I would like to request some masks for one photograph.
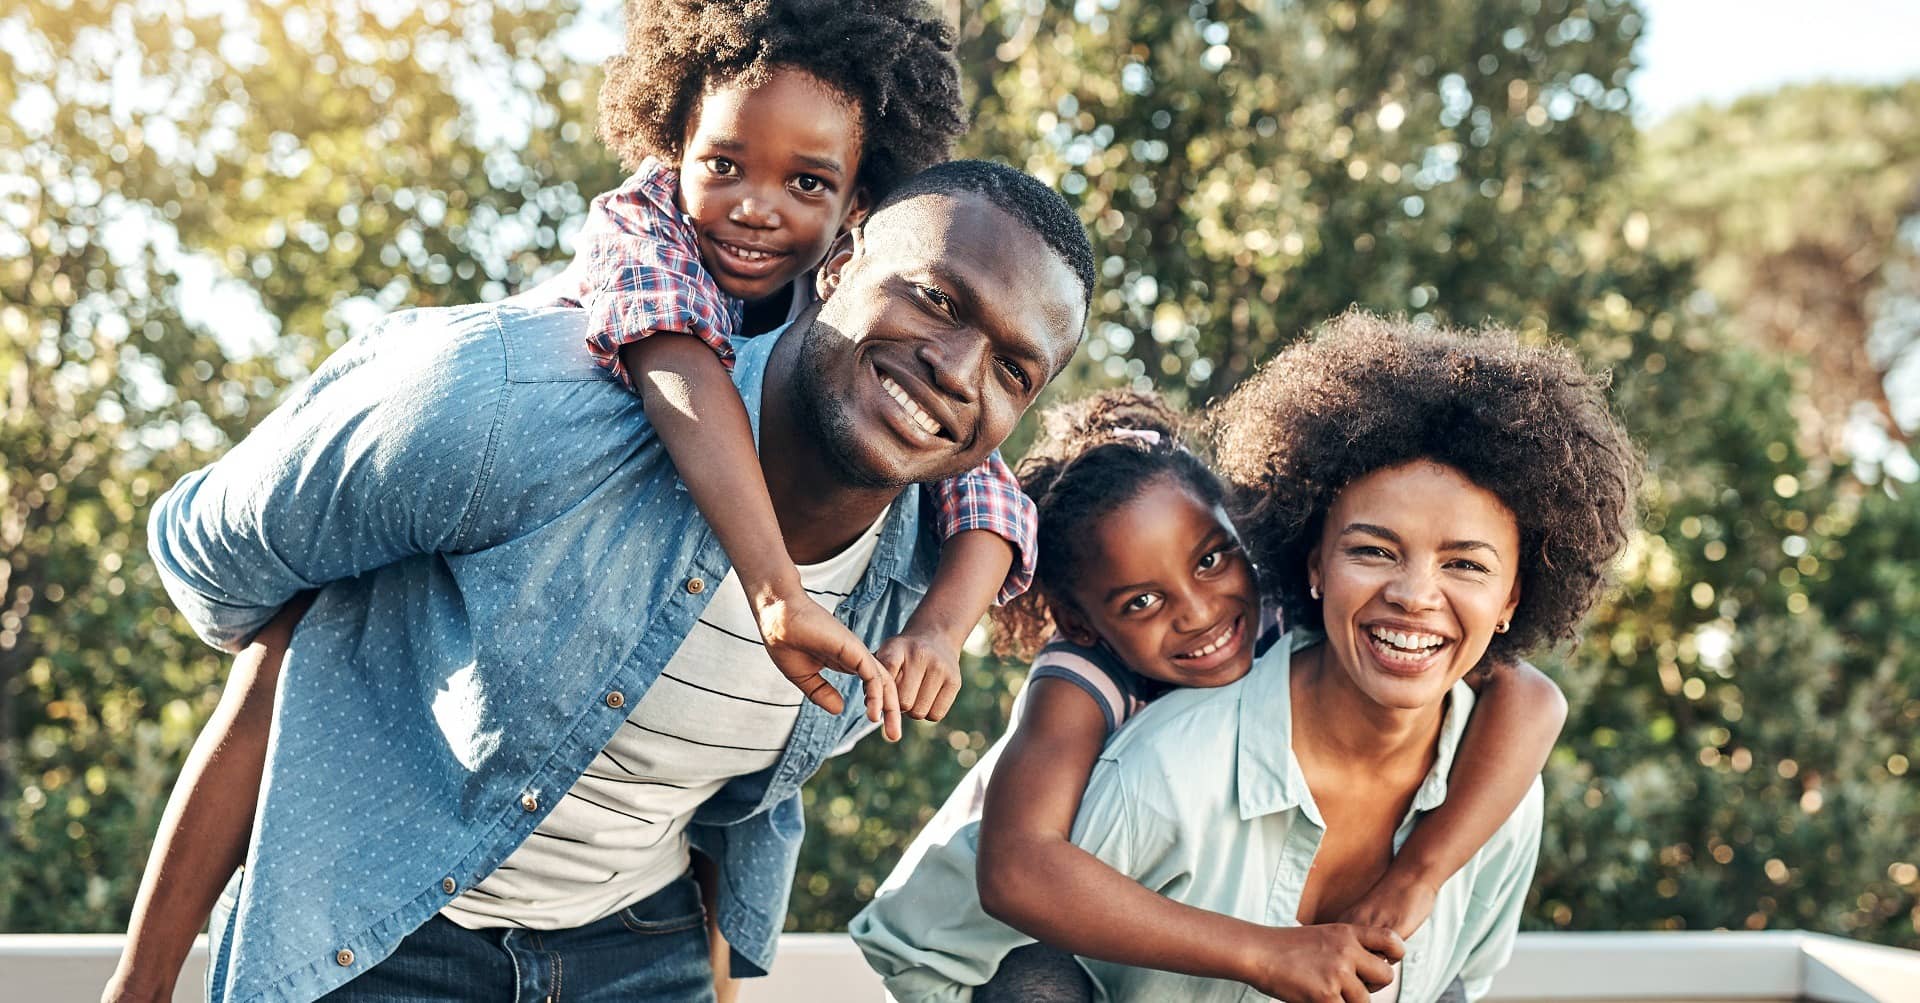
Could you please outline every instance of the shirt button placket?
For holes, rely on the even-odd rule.
[[[444,893],[450,895],[454,894],[458,889],[458,883],[451,875],[443,878],[441,886]]]
[[[606,706],[613,709],[620,709],[624,707],[625,699],[624,694],[619,691],[612,691],[607,694],[605,698]]]
[[[335,959],[338,965],[342,967],[346,967],[351,966],[355,959],[354,953],[351,949],[343,948],[336,953]]]
[[[684,586],[687,593],[694,595],[698,595],[704,592],[706,585],[705,581],[701,578],[696,576],[688,579]]]
[[[524,811],[528,813],[532,813],[537,811],[539,807],[539,803],[537,798],[533,793],[529,792],[523,794],[520,800],[520,804]]]

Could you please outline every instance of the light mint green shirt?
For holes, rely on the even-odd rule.
[[[1319,639],[1289,634],[1262,656],[1244,679],[1223,688],[1178,690],[1160,698],[1113,738],[1096,765],[1074,826],[1074,842],[1143,884],[1179,902],[1271,926],[1295,926],[1300,898],[1326,827],[1291,748],[1290,654]],[[1032,940],[983,913],[975,889],[976,825],[928,853],[905,885],[878,898],[849,925],[852,935],[900,1003],[968,1000],[1008,953]],[[1470,1000],[1482,997],[1509,958],[1537,856],[1543,814],[1541,788],[1537,780],[1520,806],[1483,848],[1439,892],[1432,917],[1412,936],[1400,974],[1401,1003],[1429,1003],[1458,976]],[[1241,984],[1081,959],[1110,999],[1222,1003],[1266,998]],[[1473,703],[1473,691],[1462,682],[1452,689],[1433,765],[1394,837],[1397,850],[1419,817],[1445,801],[1448,773]]]

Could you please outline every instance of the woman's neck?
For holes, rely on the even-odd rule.
[[[1436,755],[1444,704],[1408,709],[1385,707],[1354,685],[1351,677],[1334,662],[1330,646],[1324,641],[1295,655],[1290,681],[1293,746],[1301,763],[1348,763],[1375,776],[1425,775]]]

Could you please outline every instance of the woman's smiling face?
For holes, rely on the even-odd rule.
[[[1319,544],[1309,556],[1309,582],[1320,591],[1329,651],[1354,687],[1384,708],[1414,709],[1438,704],[1449,688],[1479,662],[1495,632],[1509,622],[1519,602],[1519,530],[1514,517],[1498,497],[1474,484],[1455,469],[1424,460],[1373,471],[1341,490],[1327,514]]]
[[[1250,668],[1259,629],[1259,602],[1254,577],[1225,511],[1201,499],[1172,474],[1156,478],[1131,499],[1096,520],[1084,545],[1087,552],[1071,590],[1072,605],[1056,604],[1055,619],[1067,637],[1085,645],[1102,640],[1125,664],[1142,675],[1179,686],[1218,686],[1240,679]]]

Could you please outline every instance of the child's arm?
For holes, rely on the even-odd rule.
[[[933,583],[900,635],[886,641],[875,653],[899,681],[901,705],[915,718],[937,721],[943,718],[960,689],[958,658],[963,643],[994,601],[1007,602],[1032,586],[1038,513],[996,451],[974,469],[933,486],[932,493],[943,549]]]
[[[833,714],[841,711],[841,696],[821,675],[822,665],[863,678],[869,718],[882,722],[888,740],[900,738],[899,702],[893,676],[879,664],[855,635],[808,596],[784,544],[754,444],[749,416],[721,360],[698,338],[658,331],[619,350],[621,362],[633,376],[650,421],[698,507],[728,555],[751,604],[771,661],[811,700]]]
[[[287,605],[235,660],[219,704],[190,752],[167,804],[134,904],[125,951],[102,997],[103,1001],[161,1001],[173,998],[175,984],[195,938],[233,872],[244,863],[264,764],[279,670],[291,632],[311,600],[311,593]]]
[[[899,635],[888,639],[875,652],[875,656],[896,677],[902,711],[917,720],[940,721],[949,710],[960,690],[958,656],[967,637],[984,615],[1012,566],[1013,550],[1003,538],[983,529],[968,529],[945,540],[934,580]]]
[[[979,830],[977,883],[982,906],[990,915],[1036,939],[1079,955],[1127,965],[1237,981],[1284,1000],[1340,998],[1339,986],[1363,983],[1376,990],[1392,976],[1385,961],[1399,959],[1404,947],[1392,931],[1339,924],[1284,928],[1267,927],[1178,903],[1148,889],[1070,842],[1071,827],[1106,734],[1105,720],[1094,699],[1069,682],[1041,677],[1025,700],[1022,718],[993,773]]]
[[[1376,885],[1340,917],[1346,922],[1390,927],[1407,938],[1429,917],[1440,886],[1470,860],[1519,806],[1544,767],[1567,716],[1566,700],[1553,682],[1531,664],[1490,665],[1483,680],[1469,677],[1479,693],[1448,782],[1449,797],[1439,808],[1420,820]]]

